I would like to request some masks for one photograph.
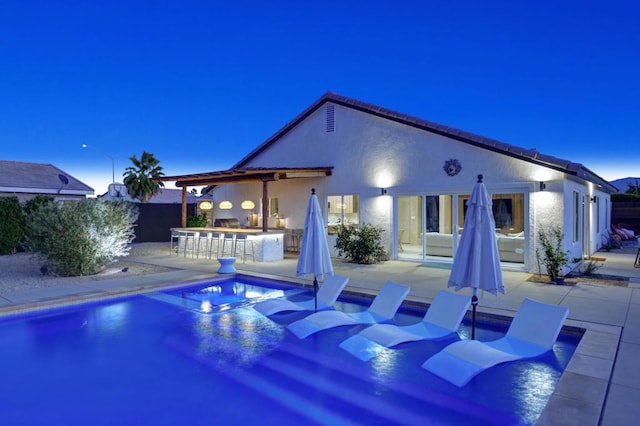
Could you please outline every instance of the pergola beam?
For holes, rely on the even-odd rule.
[[[279,174],[275,173],[271,173],[265,174],[256,175],[258,174],[229,177],[215,178],[216,179],[206,178],[190,180],[181,180],[176,182],[176,187],[202,186],[213,185],[235,184],[242,183],[252,183],[258,181],[262,181],[262,182],[279,180]]]

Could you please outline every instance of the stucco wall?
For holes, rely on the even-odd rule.
[[[535,253],[538,229],[543,226],[567,225],[571,198],[566,198],[575,188],[582,194],[595,192],[593,188],[578,180],[568,180],[565,174],[555,170],[389,120],[335,104],[335,132],[326,132],[326,105],[320,108],[245,165],[245,167],[303,167],[334,166],[333,174],[325,178],[283,180],[269,183],[269,197],[279,197],[281,215],[287,216],[287,228],[302,228],[310,189],[315,186],[322,205],[327,195],[358,194],[360,198],[360,221],[382,226],[385,230],[384,243],[390,253],[395,239],[393,223],[394,199],[400,195],[421,195],[433,193],[469,194],[479,174],[483,174],[487,189],[493,193],[524,192],[529,221],[525,226],[528,243],[525,254],[527,268],[532,271],[536,269]],[[258,210],[263,187],[259,183],[248,185],[228,185],[215,189],[215,199],[237,198],[238,202],[248,197],[254,201]],[[456,176],[449,176],[443,169],[445,161],[457,159],[463,168]],[[581,255],[582,247],[567,243],[567,249],[577,256]],[[236,218],[245,212],[234,208],[229,214]],[[599,240],[594,234],[591,246],[594,252]],[[388,196],[381,196],[380,187],[388,188]],[[546,189],[541,192],[538,184],[545,181]],[[601,192],[602,206],[609,197]]]

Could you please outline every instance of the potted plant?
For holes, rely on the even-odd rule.
[[[552,226],[547,233],[544,229],[540,229],[538,233],[543,252],[542,255],[547,275],[550,281],[560,285],[564,285],[564,278],[562,274],[564,268],[569,262],[569,252],[563,249],[564,236],[561,230],[558,226]]]

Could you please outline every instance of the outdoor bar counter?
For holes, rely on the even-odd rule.
[[[221,234],[220,239],[220,251],[222,248],[222,240],[225,234],[246,234],[248,237],[248,244],[253,243],[253,253],[255,262],[264,262],[275,261],[284,259],[284,229],[272,230],[265,232],[260,229],[242,228],[208,227],[190,227],[184,228],[171,228],[172,234],[193,233],[196,243],[201,234],[205,234],[211,232],[217,232]],[[179,252],[183,252],[186,238],[178,238]],[[251,255],[251,247],[247,246],[247,255]],[[242,248],[237,249],[240,252]]]

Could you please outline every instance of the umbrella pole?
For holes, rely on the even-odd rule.
[[[476,316],[476,309],[478,302],[478,298],[476,293],[476,289],[474,288],[472,299],[471,304],[472,302],[472,340],[475,340]]]
[[[314,289],[314,302],[315,312],[317,312],[317,298],[318,284],[316,276],[314,274],[314,279],[313,283]]]

